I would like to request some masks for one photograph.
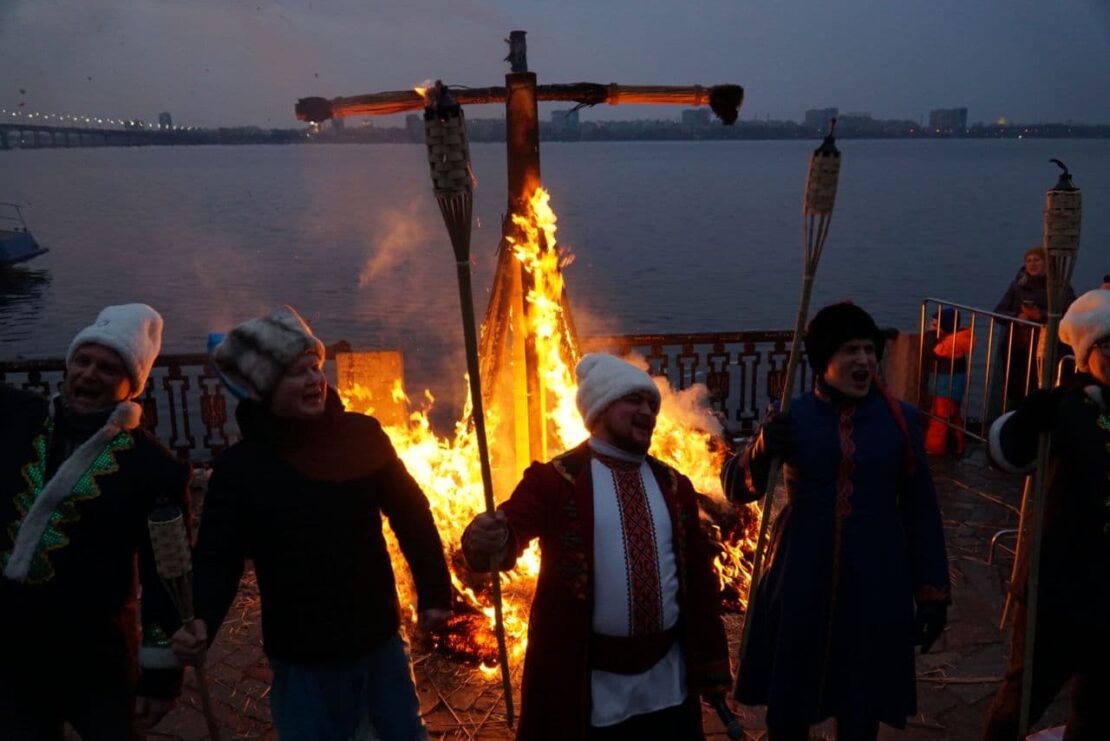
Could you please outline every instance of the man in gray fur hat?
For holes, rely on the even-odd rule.
[[[186,510],[188,468],[138,425],[142,408],[132,401],[141,394],[161,345],[162,318],[148,305],[109,306],[73,339],[66,356],[66,371],[60,394],[49,400],[36,393],[0,386],[0,636],[0,738],[13,741],[62,738],[62,722],[69,722],[84,739],[127,739],[154,725],[172,706],[180,688],[182,671],[170,650],[168,636],[179,627],[178,615],[156,572],[146,522],[151,509],[165,500]],[[135,578],[142,583],[141,619],[137,619]]]
[[[425,495],[403,466],[377,419],[345,411],[337,394],[329,389],[323,372],[324,346],[295,311],[289,306],[235,327],[212,352],[216,367],[248,396],[235,411],[244,438],[214,462],[193,561],[197,625],[174,635],[175,650],[185,662],[201,661],[207,641],[214,639],[236,593],[246,557],[253,560],[261,598],[264,649],[274,671],[270,700],[275,725],[283,739],[348,739],[370,724],[383,741],[413,741],[426,738],[405,647],[399,634],[400,618],[393,571],[382,533],[381,518],[385,514],[412,572],[417,592],[419,623],[428,630],[442,629],[449,615],[451,587],[442,547]]]

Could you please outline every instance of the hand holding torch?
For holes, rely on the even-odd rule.
[[[784,414],[788,412],[793,392],[795,374],[802,351],[802,344],[814,279],[831,221],[838,183],[841,158],[834,139],[836,119],[832,119],[828,135],[811,156],[803,204],[803,280],[790,353],[783,382],[780,410]],[[771,463],[762,508],[759,534],[754,554],[748,601],[740,651],[740,655],[744,656],[750,636],[752,622],[750,618],[757,585],[761,574],[773,502],[781,461],[776,457]]]
[[[188,629],[195,619],[193,603],[191,550],[182,512],[178,507],[166,504],[155,508],[148,518],[148,526],[156,569],[172,599],[183,625]],[[202,663],[197,663],[193,668],[205,718],[210,738],[214,741],[219,741],[221,735],[215,717]]]
[[[493,514],[495,507],[483,408],[478,349],[471,284],[470,259],[473,183],[464,115],[461,106],[453,100],[445,86],[439,81],[428,91],[425,113],[425,129],[430,169],[435,195],[455,253],[470,390],[472,418],[478,444],[486,511]],[[504,629],[500,580],[496,559],[491,559],[491,578],[495,617],[495,626],[508,726],[514,725],[513,696]]]

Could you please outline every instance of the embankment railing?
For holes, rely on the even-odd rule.
[[[792,335],[788,330],[683,334],[648,334],[582,338],[583,351],[605,351],[642,356],[648,363],[653,374],[667,377],[673,388],[685,389],[696,383],[706,384],[709,404],[731,436],[751,434],[771,399],[780,397]],[[143,424],[176,455],[195,464],[204,464],[238,438],[238,430],[231,413],[237,401],[226,391],[208,365],[206,354],[163,354],[156,360],[145,390],[138,400],[144,408]],[[0,382],[50,395],[60,390],[64,371],[63,358],[0,362]],[[798,391],[812,382],[806,370],[798,374]],[[350,350],[346,342],[328,348],[329,358],[337,351]]]

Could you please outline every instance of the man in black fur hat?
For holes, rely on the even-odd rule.
[[[859,306],[840,302],[817,312],[806,331],[805,348],[816,379],[814,390],[793,400],[788,414],[772,414],[745,450],[727,462],[721,474],[725,493],[734,503],[750,503],[766,490],[771,459],[781,458],[788,497],[768,542],[767,567],[753,590],[751,638],[740,661],[735,697],[744,704],[766,705],[770,741],[801,741],[808,738],[809,726],[834,716],[839,741],[875,740],[880,722],[901,728],[916,711],[915,643],[927,650],[943,631],[950,594],[945,544],[937,498],[924,453],[921,425],[915,409],[893,398],[880,382],[877,370],[884,339],[872,318]]]

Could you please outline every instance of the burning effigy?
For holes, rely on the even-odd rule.
[[[581,84],[537,86],[536,75],[527,71],[523,32],[513,32],[509,60],[512,66],[504,88],[447,88],[441,84],[405,91],[326,100],[308,97],[297,104],[298,117],[315,122],[341,116],[389,114],[425,108],[433,180],[459,265],[465,326],[469,286],[468,252],[469,210],[463,194],[470,185],[462,112],[452,112],[450,128],[436,123],[435,105],[506,103],[509,199],[489,303],[474,350],[478,360],[458,382],[470,384],[465,407],[451,434],[438,435],[427,416],[434,397],[424,390],[424,404],[401,422],[384,427],[407,468],[427,495],[449,557],[457,600],[456,613],[440,645],[443,650],[477,660],[484,674],[497,674],[497,601],[486,575],[471,574],[457,549],[464,527],[490,503],[482,471],[488,435],[489,461],[497,501],[506,499],[523,469],[533,460],[547,460],[589,437],[575,406],[576,384],[573,371],[581,352],[568,300],[564,272],[574,257],[557,242],[557,220],[550,193],[541,186],[537,100],[572,100],[581,105],[632,103],[709,105],[725,123],[734,123],[744,92],[736,85],[679,88]],[[718,548],[715,564],[726,606],[741,610],[748,587],[758,508],[740,511],[725,502],[717,474],[728,448],[719,423],[710,413],[704,385],[673,391],[664,377],[657,379],[663,399],[650,453],[686,474],[701,494],[705,526]],[[534,543],[511,571],[498,574],[508,663],[519,666],[527,645],[528,612],[539,568],[539,548]],[[341,390],[348,409],[372,414],[377,400],[357,384]],[[416,608],[413,586],[402,581],[400,598],[415,622]],[[387,380],[395,398],[409,402],[400,378]],[[394,541],[391,545],[393,558],[402,558]]]

